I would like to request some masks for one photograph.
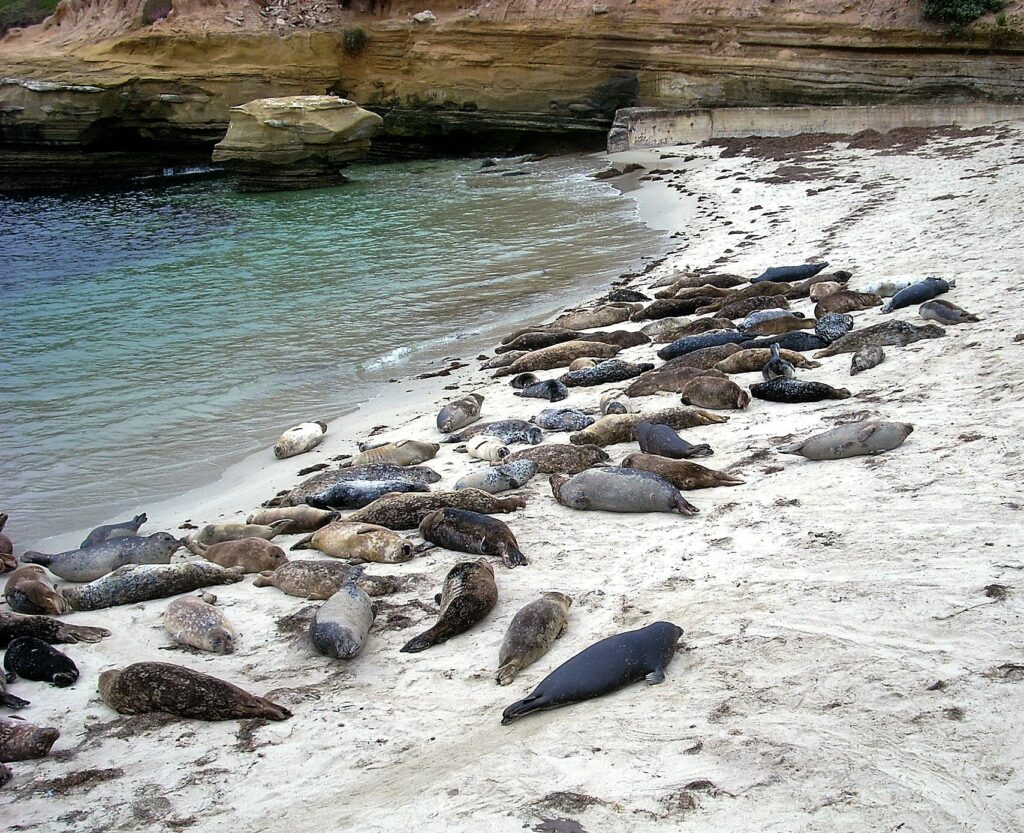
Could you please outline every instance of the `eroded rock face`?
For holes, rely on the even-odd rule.
[[[382,117],[361,108],[353,102],[336,96],[314,95],[259,99],[231,109],[231,118],[226,136],[213,150],[213,161],[224,165],[236,174],[239,190],[293,190],[334,185],[345,181],[342,169],[369,151],[371,138],[383,124]]]

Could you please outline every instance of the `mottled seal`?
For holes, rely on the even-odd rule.
[[[708,296],[704,295],[695,296],[677,297],[656,300],[635,311],[630,317],[632,321],[639,322],[686,315],[691,315],[699,308],[716,300],[717,296]]]
[[[513,462],[506,462],[483,469],[472,472],[459,479],[454,486],[456,490],[474,488],[492,494],[522,487],[527,482],[537,473],[538,468],[536,463],[529,459],[520,459]]]
[[[898,309],[925,302],[949,291],[949,289],[955,286],[955,281],[949,281],[939,278],[928,278],[923,281],[918,282],[897,292],[883,307],[882,313],[890,313]]]
[[[509,419],[485,423],[480,423],[460,432],[448,435],[441,441],[445,443],[464,442],[479,434],[485,434],[498,439],[505,444],[537,444],[541,442],[543,434],[540,428],[526,421],[517,419]]]
[[[670,287],[655,294],[655,299],[659,300],[668,299],[691,299],[723,297],[729,294],[728,288],[718,287],[708,284],[704,284],[694,287],[692,286]]]
[[[451,638],[466,631],[486,617],[496,604],[498,595],[493,568],[486,560],[481,559],[474,561],[460,562],[451,569],[445,579],[442,592],[436,600],[441,606],[436,624],[405,644],[400,650],[407,653],[419,652],[447,641]]]
[[[878,346],[873,345],[860,348],[852,357],[850,373],[851,376],[856,375],[881,363],[885,359],[885,354],[882,348]]]
[[[420,522],[419,531],[425,541],[447,549],[466,553],[501,557],[508,568],[529,564],[526,557],[520,550],[514,534],[504,522],[484,514],[466,510],[447,507],[430,513]]]
[[[41,566],[27,565],[14,570],[7,579],[4,592],[7,603],[16,612],[28,614],[44,614],[61,615],[72,609],[65,597],[54,586],[47,573]]]
[[[487,360],[483,361],[480,367],[481,370],[492,369],[498,369],[510,366],[516,361],[521,358],[528,355],[532,351],[519,350],[516,350],[497,355]]]
[[[783,334],[795,331],[815,329],[816,323],[809,319],[790,316],[775,317],[760,321],[742,330],[752,336],[761,336]]]
[[[499,354],[511,351],[530,351],[545,348],[574,339],[580,334],[577,330],[562,328],[553,328],[547,330],[533,331],[522,334],[496,348],[494,352]],[[441,429],[445,430],[456,430],[454,429]]]
[[[355,455],[340,463],[340,467],[353,467],[387,463],[402,466],[413,466],[431,459],[436,455],[440,446],[436,443],[402,440],[394,442],[386,443]]]
[[[663,319],[654,323],[665,325],[667,321],[672,326],[662,326],[659,330],[648,333],[654,343],[670,343],[680,338],[715,330],[734,329],[734,321],[721,317],[704,317],[689,321],[677,318],[671,319]],[[646,332],[653,324],[642,329]]]
[[[27,551],[22,557],[22,561],[45,566],[54,574],[67,581],[78,582],[92,581],[126,564],[168,564],[172,556],[182,545],[182,541],[167,533],[160,532],[146,537],[134,536],[120,537],[87,547],[52,555]]]
[[[667,458],[662,456],[639,453],[632,453],[621,462],[622,467],[642,470],[652,472],[663,477],[681,491],[694,490],[724,486],[736,486],[746,483],[743,479],[684,460]]]
[[[741,319],[758,310],[773,309],[788,309],[788,302],[784,294],[777,294],[771,295],[763,294],[736,300],[724,305],[698,309],[699,314],[714,313],[719,316],[731,319]]]
[[[256,587],[274,586],[286,594],[313,600],[326,600],[346,584],[360,575],[362,568],[353,568],[345,562],[328,560],[292,560],[270,573],[264,573],[257,576],[252,584]]]
[[[616,330],[614,331],[600,331],[584,334],[579,337],[580,341],[600,343],[607,345],[613,345],[623,349],[649,344],[651,340],[647,335],[635,330]]]
[[[943,337],[946,331],[937,325],[931,324],[918,327],[902,320],[892,320],[853,331],[839,339],[821,351],[815,354],[815,358],[820,358],[857,351],[866,346],[905,346],[920,340]]]
[[[778,378],[770,381],[750,385],[750,392],[756,398],[768,401],[784,403],[795,403],[812,402],[830,399],[845,399],[851,396],[850,391],[844,388],[837,389],[823,383],[782,378]]]
[[[457,400],[445,404],[437,415],[436,424],[438,430],[445,433],[449,433],[463,428],[480,419],[480,412],[485,398],[477,393],[472,393]]]
[[[217,654],[230,654],[234,652],[237,635],[235,628],[220,609],[198,597],[180,597],[170,601],[163,614],[163,625],[174,642]]]
[[[497,497],[477,489],[464,489],[457,491],[443,491],[426,494],[397,494],[387,495],[347,517],[346,521],[372,523],[396,530],[416,529],[424,517],[432,511],[450,506],[488,514],[514,512],[526,506],[526,498],[519,496]]]
[[[72,659],[42,640],[34,637],[25,636],[14,639],[7,648],[4,657],[4,669],[26,680],[45,682],[56,687],[67,687],[73,685],[79,677],[79,671]]]
[[[546,592],[539,598],[521,608],[514,616],[508,628],[499,652],[499,665],[495,679],[499,685],[507,685],[514,681],[518,673],[547,653],[554,641],[564,633],[568,623],[568,612],[573,600],[569,596],[556,592]]]
[[[253,695],[226,681],[177,665],[155,662],[143,662],[130,665],[123,669],[105,671],[100,674],[98,686],[100,696],[104,703],[119,713],[130,715],[154,712],[162,712],[185,718],[208,720],[255,719],[283,720],[292,716],[289,710],[262,697]]]
[[[668,361],[703,348],[715,347],[727,344],[738,344],[751,340],[752,336],[740,332],[736,330],[714,330],[699,334],[681,338],[668,344],[657,352],[659,358]]]
[[[964,323],[974,323],[981,321],[979,317],[944,299],[939,299],[926,302],[920,306],[918,313],[922,318],[934,320],[947,325],[956,325]]]
[[[508,465],[528,461],[536,464],[538,472],[574,474],[596,465],[610,460],[609,456],[600,446],[583,444],[547,444],[513,452],[502,465]]]
[[[599,409],[602,415],[613,414],[626,414],[634,412],[634,406],[623,390],[619,389],[610,389],[603,392],[599,401]]]
[[[542,410],[530,420],[545,430],[557,432],[576,431],[584,429],[595,422],[594,418],[577,409],[569,408],[553,408]]]
[[[540,333],[550,331],[564,331],[567,329],[552,323],[545,324],[536,324],[518,328],[507,334],[500,339],[500,344],[505,345],[509,344],[517,338],[528,333]]]
[[[742,349],[716,364],[714,369],[730,374],[763,371],[765,365],[778,353],[779,358],[797,368],[803,368],[810,369],[820,367],[820,363],[808,359],[799,352],[781,349],[776,343],[769,347]]]
[[[575,360],[568,365],[568,371],[574,371],[594,367],[599,363],[599,360],[588,358],[581,358]],[[528,375],[532,376],[532,374],[523,374],[524,376]]]
[[[848,313],[871,308],[882,303],[880,296],[869,293],[865,293],[848,290],[843,290],[827,296],[817,301],[814,310],[815,318],[821,318],[832,313]]]
[[[289,525],[288,520],[279,520],[266,525],[256,524],[230,523],[208,524],[188,537],[184,543],[190,550],[194,544],[211,545],[245,538],[256,537],[271,540],[278,535]]]
[[[774,344],[778,344],[781,349],[800,352],[823,348],[828,346],[828,342],[816,335],[801,331],[781,335],[771,336],[757,339],[744,344],[744,349],[770,348]]]
[[[45,757],[59,736],[59,730],[50,727],[43,728],[21,720],[13,720],[0,717],[0,762],[13,762]]]
[[[636,438],[642,452],[660,456],[670,459],[681,459],[710,456],[714,453],[710,446],[706,444],[693,445],[679,437],[677,433],[668,426],[660,424],[654,424],[642,421],[636,424],[634,430]]]
[[[715,368],[694,367],[686,365],[675,365],[667,366],[644,374],[636,379],[623,391],[627,397],[637,397],[651,395],[664,391],[680,393],[691,380],[702,376],[711,376],[725,379],[726,374]],[[730,356],[725,356],[719,362],[726,360]],[[710,348],[716,350],[721,350],[726,348]],[[737,345],[727,345],[731,348]],[[687,354],[691,356],[696,354]]]
[[[569,395],[567,387],[561,380],[547,379],[526,386],[519,390],[515,391],[514,395],[518,397],[545,399],[552,402],[564,400]]]
[[[790,284],[784,283],[754,284],[731,290],[727,295],[717,298],[714,302],[697,311],[702,315],[723,310],[722,315],[728,318],[741,318],[757,309],[778,308],[789,308],[785,297],[792,288]],[[758,299],[757,303],[748,307],[744,306],[743,311],[735,315],[725,314],[724,309],[730,305],[746,302],[752,299]],[[774,297],[781,300],[774,305],[764,305],[764,299]]]
[[[9,516],[5,513],[0,513],[0,573],[12,571],[17,568],[17,560],[13,555],[13,545],[10,539],[7,535],[2,533]]]
[[[641,679],[646,679],[648,684],[655,685],[664,681],[666,668],[674,655],[677,643],[683,632],[681,628],[669,622],[657,622],[643,628],[614,635],[592,645],[564,663],[544,679],[529,696],[508,706],[503,713],[502,722],[503,726],[531,713],[581,702],[608,694]]]
[[[475,459],[491,462],[499,462],[509,455],[510,450],[500,439],[486,434],[479,434],[470,438],[464,446],[457,447],[456,451],[464,451]]]
[[[402,563],[411,559],[414,552],[413,544],[393,531],[378,525],[345,521],[335,521],[292,545],[291,550],[314,549],[334,558],[342,558],[355,562]]]
[[[798,312],[783,308],[772,308],[770,309],[757,310],[751,313],[738,323],[735,328],[741,331],[745,332],[763,322],[779,318],[797,319],[806,322],[806,317],[803,312]]]
[[[711,377],[700,377],[691,381],[681,392],[681,400],[683,404],[712,409],[745,409],[750,403],[750,395],[731,380]]]
[[[93,546],[115,538],[135,536],[140,528],[148,519],[146,513],[133,516],[132,520],[99,526],[92,530],[81,544],[81,548]],[[2,523],[0,523],[0,529],[2,529]]]
[[[513,389],[520,390],[540,382],[540,380],[534,373],[522,373],[510,379],[509,384]]]
[[[693,408],[668,408],[641,415],[633,414],[604,416],[587,429],[570,435],[570,442],[575,445],[594,445],[603,446],[632,441],[636,438],[634,428],[640,422],[665,425],[675,430],[728,422],[729,417],[704,410]]]
[[[658,374],[659,379],[675,372],[680,368],[693,368],[711,370],[719,363],[742,349],[741,345],[736,343],[727,343],[721,345],[705,347],[694,350],[672,359],[650,373]]]
[[[288,507],[258,509],[246,518],[246,524],[267,525],[280,520],[287,520],[288,524],[280,528],[280,534],[287,535],[312,532],[338,518],[338,512],[320,509],[305,505]]]
[[[850,315],[838,313],[829,313],[818,319],[815,324],[814,329],[815,334],[830,344],[850,332],[854,325],[854,319]]]
[[[632,310],[632,306],[625,304],[610,304],[591,310],[576,311],[564,314],[555,319],[554,325],[574,330],[585,330],[615,325],[627,320]]]
[[[328,429],[327,423],[319,421],[301,423],[285,431],[273,446],[274,455],[279,459],[285,459],[305,453],[320,445]]]
[[[841,283],[833,281],[824,281],[816,283],[810,287],[808,292],[809,298],[813,301],[818,301],[832,294],[843,291],[844,285]]]
[[[612,290],[603,299],[612,302],[643,302],[651,300],[641,292],[631,289],[621,287]]]
[[[614,357],[622,349],[616,345],[609,345],[598,342],[573,340],[550,347],[530,352],[504,367],[498,368],[493,378],[498,378],[529,371],[542,371],[566,366],[576,359],[585,357],[606,359]]]
[[[559,474],[551,475],[549,481],[554,497],[558,503],[576,510],[593,510],[626,513],[675,512],[685,515],[695,515],[700,511],[687,501],[669,481],[654,473],[635,469],[608,466],[592,468],[571,476]]]
[[[593,386],[608,383],[624,381],[654,369],[654,365],[650,363],[633,363],[615,359],[602,362],[593,368],[569,372],[559,378],[560,382],[567,387]]]
[[[751,284],[765,282],[783,282],[810,279],[825,269],[829,264],[824,261],[820,263],[808,263],[792,266],[770,267],[751,280]]]
[[[366,506],[386,494],[414,492],[428,492],[430,487],[424,484],[395,479],[393,480],[367,480],[341,481],[320,493],[307,496],[306,501],[310,506],[327,510],[358,509]]]
[[[674,292],[684,288],[691,288],[705,286],[727,289],[739,286],[748,282],[745,278],[738,275],[723,273],[713,273],[711,274],[686,274],[681,277],[668,279],[665,285]]]
[[[21,636],[32,636],[52,644],[95,643],[110,635],[110,631],[105,628],[75,625],[42,615],[26,615],[0,610],[0,647],[6,647],[10,641]]]
[[[899,422],[868,421],[848,424],[778,447],[781,453],[798,455],[814,461],[843,459],[856,456],[876,455],[899,447],[914,430],[912,424]]]
[[[209,561],[225,568],[239,567],[244,573],[255,573],[275,569],[288,560],[282,548],[266,540],[254,537],[222,542],[208,546],[196,541],[190,542],[189,547],[191,551]]]
[[[354,658],[363,647],[375,617],[374,609],[369,597],[354,583],[350,582],[333,595],[317,610],[310,624],[308,633],[314,649],[319,653],[332,658],[348,660]]]
[[[65,597],[74,610],[93,610],[163,598],[188,592],[208,586],[235,583],[242,580],[243,574],[240,568],[225,569],[212,563],[194,561],[171,565],[126,565],[101,578],[80,587],[71,587],[64,590]]]
[[[416,466],[404,467],[393,464],[374,464],[364,466],[321,472],[307,479],[291,490],[282,493],[262,504],[267,507],[288,507],[305,504],[307,497],[324,491],[339,482],[355,480],[401,480],[412,483],[433,484],[442,478],[437,472],[427,466]],[[289,534],[282,530],[282,534]]]
[[[770,348],[770,355],[762,369],[762,376],[767,381],[779,378],[793,379],[796,378],[796,369],[794,363],[782,357],[780,347],[776,344]],[[800,354],[794,352],[786,351],[792,355],[799,356]],[[820,363],[814,362],[813,364],[817,365]]]

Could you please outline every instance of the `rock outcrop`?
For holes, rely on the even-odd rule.
[[[342,171],[348,164],[364,156],[369,149],[371,139],[383,123],[382,117],[357,106],[354,102],[335,96],[316,95],[258,99],[231,109],[229,126],[225,138],[215,146],[212,159],[234,173],[239,191],[295,190],[333,185],[346,181]]]

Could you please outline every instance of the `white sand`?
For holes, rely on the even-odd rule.
[[[888,348],[885,363],[851,380],[847,354],[800,375],[853,390],[854,398],[804,405],[755,402],[724,424],[685,432],[688,439],[714,445],[710,466],[744,474],[747,485],[687,493],[700,516],[577,513],[554,503],[544,475],[527,484],[528,508],[505,517],[532,563],[513,572],[497,565],[499,605],[483,624],[446,644],[412,656],[397,650],[434,618],[406,601],[430,602],[448,569],[466,556],[441,550],[402,566],[371,565],[370,573],[423,576],[410,592],[387,599],[365,651],[350,663],[315,655],[302,633],[279,632],[276,621],[309,606],[299,599],[244,583],[215,591],[240,632],[238,653],[221,658],[173,648],[159,621],[166,601],[71,616],[73,622],[108,626],[116,635],[98,645],[66,647],[83,672],[72,690],[16,683],[11,691],[33,701],[21,716],[62,730],[53,757],[14,764],[15,780],[0,792],[0,815],[7,830],[481,831],[531,829],[545,818],[574,818],[585,831],[1010,831],[1024,829],[1024,683],[995,670],[1005,663],[1024,664],[1019,516],[1021,359],[1019,304],[1024,239],[1016,225],[1024,186],[1023,127],[1002,134],[940,140],[908,155],[837,149],[819,155],[822,180],[758,183],[780,165],[743,158],[719,159],[717,149],[681,149],[699,160],[657,160],[657,154],[621,155],[686,171],[671,182],[649,182],[637,195],[652,224],[685,232],[685,248],[636,286],[642,288],[675,267],[710,265],[725,254],[723,270],[755,275],[765,267],[820,256],[855,273],[851,286],[880,277],[956,277],[958,287],[946,297],[985,318],[906,348]],[[297,469],[345,451],[377,424],[392,426],[381,438],[438,439],[433,420],[447,383],[486,394],[486,418],[533,415],[546,403],[514,398],[506,383],[465,369],[400,405],[384,401],[334,425],[321,452],[266,465],[150,512],[149,531],[244,511],[293,482]],[[98,672],[142,659],[178,662],[274,696],[294,711],[292,720],[265,726],[119,717],[97,699]],[[599,638],[662,618],[684,627],[684,644],[660,687],[633,686],[607,698],[498,725],[503,707],[528,693],[553,668]],[[835,417],[864,411],[917,426],[904,447],[880,457],[813,463],[771,450],[783,440],[832,427]],[[549,588],[574,597],[567,634],[508,688],[497,687],[492,677],[505,627],[521,606]],[[447,445],[432,463],[450,484],[474,464]],[[982,588],[995,582],[1015,588],[1007,600],[944,618],[987,599]],[[53,789],[55,780],[90,769],[118,771],[76,786]],[[595,406],[602,388],[574,389],[564,405]],[[385,627],[396,605],[413,623],[399,630]],[[699,215],[686,227],[674,226],[699,196]],[[646,409],[676,403],[677,395],[640,399]],[[647,359],[659,345],[624,350],[623,358]],[[882,319],[876,309],[855,314],[859,327]],[[636,447],[625,444],[609,449],[616,461]],[[896,316],[919,323],[914,306]]]

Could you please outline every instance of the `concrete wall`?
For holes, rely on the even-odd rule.
[[[868,128],[882,132],[902,127],[929,127],[955,124],[967,128],[1009,120],[1024,119],[1024,105],[978,104],[895,105],[815,107],[766,107],[672,110],[652,108],[629,108],[619,110],[608,136],[608,152],[700,142],[713,138],[744,136],[786,136],[807,133],[853,134]]]

